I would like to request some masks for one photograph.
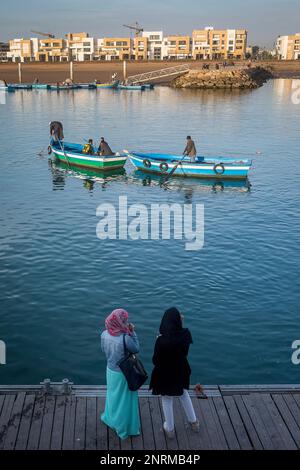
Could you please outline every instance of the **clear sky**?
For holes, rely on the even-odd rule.
[[[147,0],[5,0],[1,0],[0,13],[0,42],[15,37],[31,37],[30,29],[54,33],[58,38],[68,32],[86,31],[92,36],[100,37],[116,35],[128,36],[129,30],[124,29],[123,24],[131,24],[138,21],[145,30],[163,30],[165,34],[191,34],[192,29],[200,29],[206,26],[213,26],[217,28],[246,28],[249,33],[248,43],[271,47],[279,34],[293,34],[300,31],[300,0],[294,0]]]

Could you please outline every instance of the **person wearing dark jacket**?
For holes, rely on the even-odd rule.
[[[98,150],[98,154],[102,156],[113,156],[114,154],[111,149],[107,142],[105,141],[104,137],[101,137],[101,139]]]
[[[187,358],[190,345],[193,341],[189,329],[183,327],[182,320],[183,318],[177,308],[173,307],[165,311],[161,322],[159,332],[155,345],[153,358],[152,359],[154,366],[149,387],[154,395],[162,395],[162,406],[165,419],[163,427],[167,437],[173,438],[175,434],[174,428],[173,397],[178,395],[192,430],[199,431],[199,423],[196,417],[189,393],[190,379],[191,370]]]
[[[195,162],[196,154],[197,154],[195,144],[193,140],[192,141],[191,136],[187,136],[187,139],[186,146],[184,150],[183,155],[186,155],[190,157],[191,161],[191,162]]]

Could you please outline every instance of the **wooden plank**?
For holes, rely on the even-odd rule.
[[[253,394],[250,395],[242,395],[242,399],[246,407],[253,424],[262,444],[264,449],[270,450],[274,450],[274,445],[269,433],[268,429],[266,429],[264,421],[261,416],[261,413],[257,406],[259,401],[253,397]]]
[[[56,403],[55,397],[48,395],[45,400],[45,403],[43,419],[41,430],[39,446],[39,450],[49,450],[50,448],[53,424],[55,408],[55,401]]]
[[[85,449],[90,450],[96,450],[97,446],[97,403],[95,397],[87,397],[86,431],[86,440]]]
[[[82,450],[85,448],[86,426],[86,413],[87,401],[86,397],[76,397],[76,410],[75,425],[74,448],[76,450]]]
[[[297,447],[290,433],[275,404],[270,394],[261,394],[260,398],[267,408],[273,421],[274,425],[274,429],[276,429],[278,434],[279,435],[284,447],[282,448],[289,450],[296,450]]]
[[[120,439],[115,431],[113,431],[109,426],[108,429],[108,446],[109,450],[119,450],[120,448]]]
[[[240,414],[244,425],[251,440],[252,445],[255,450],[262,450],[263,446],[261,442],[258,434],[252,421],[241,395],[233,395],[233,398],[238,410]]]
[[[27,447],[28,450],[37,450],[39,447],[39,443],[43,418],[44,409],[45,403],[45,396],[36,397],[34,408],[29,435]]]
[[[64,425],[63,436],[63,442],[62,446],[63,450],[73,450],[74,446],[75,425],[76,405],[76,398],[73,396],[69,396],[66,398],[65,409]]]
[[[12,409],[11,416],[8,425],[8,427],[4,443],[5,444],[1,447],[5,450],[12,450],[14,449],[21,420],[22,412],[26,394],[23,392],[18,393]]]
[[[18,433],[17,440],[15,446],[15,450],[26,450],[30,429],[35,400],[35,394],[26,394],[26,395],[23,407],[21,420]]]
[[[101,414],[103,413],[105,406],[105,398],[101,397],[97,399],[97,450],[107,450],[108,448],[108,431],[107,427],[101,420]]]
[[[233,427],[235,431],[241,450],[252,450],[253,448],[248,436],[247,432],[234,400],[233,396],[224,396],[223,399]]]
[[[153,432],[152,422],[149,404],[149,398],[145,397],[139,399],[140,405],[141,419],[141,423],[144,449],[150,450],[154,450],[155,448],[155,444]]]
[[[1,394],[0,397],[0,417],[1,415],[2,408],[5,398],[5,394]]]
[[[6,435],[11,414],[16,397],[16,395],[7,395],[6,394],[4,403],[2,409],[0,420],[0,449],[2,449],[3,448]]]
[[[217,450],[223,450],[228,448],[227,444],[224,438],[220,423],[215,419],[215,414],[213,413],[213,409],[210,402],[213,399],[209,398],[205,400],[198,400],[198,405],[202,413],[204,422],[205,420],[210,441],[210,448]]]
[[[192,431],[191,427],[188,422],[185,412],[179,401],[178,406],[178,412],[180,413],[182,422],[185,426],[185,430],[187,438],[187,449],[192,450],[199,450],[200,448],[200,432],[196,432]],[[195,413],[198,420],[197,414],[197,410],[195,408]],[[179,437],[177,432],[177,440],[179,441],[180,435]]]
[[[239,450],[240,446],[229,416],[226,409],[225,404],[222,398],[216,397],[212,399],[220,422],[221,424],[228,447],[231,450]]]
[[[153,433],[155,448],[157,450],[166,450],[167,448],[165,434],[162,427],[163,425],[163,421],[158,397],[152,396],[149,400],[149,408],[151,416],[153,428]]]
[[[261,394],[254,393],[250,395],[258,411],[268,433],[275,449],[278,450],[285,450],[286,448],[284,441],[280,432],[279,432],[271,414],[266,404],[266,401],[271,398],[269,394]]]
[[[141,450],[144,448],[143,443],[142,429],[140,429],[140,434],[137,436],[133,436],[131,437],[132,449],[135,450]],[[139,412],[141,416],[141,412],[139,408]]]
[[[293,397],[297,404],[300,409],[300,394],[293,394]]]
[[[298,448],[300,448],[300,410],[297,405],[292,395],[287,395],[289,394],[284,395],[274,394],[273,399],[279,411],[295,442]]]
[[[184,450],[188,450],[189,448],[189,442],[187,432],[187,425],[185,417],[182,413],[181,410],[181,405],[178,398],[174,397],[173,403],[174,413],[174,422],[178,445],[178,449]]]
[[[199,404],[201,400],[197,398],[192,398],[192,403],[193,403],[196,415],[198,417],[200,426],[199,429],[199,439],[200,443],[199,445],[199,449],[204,450],[209,450],[213,449],[209,434],[207,425],[202,409]]]
[[[65,411],[65,400],[66,400],[65,396],[57,396],[56,399],[54,415],[52,433],[50,447],[51,450],[61,450],[62,448],[63,435],[63,431]]]

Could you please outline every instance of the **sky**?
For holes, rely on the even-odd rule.
[[[208,25],[223,29],[232,28],[244,28],[248,30],[248,44],[257,44],[263,47],[272,47],[278,35],[300,33],[300,0],[165,0],[19,0],[1,1],[0,12],[0,41],[6,41],[11,38],[32,37],[31,29],[39,31],[53,33],[57,37],[63,37],[68,32],[77,32],[84,31],[89,33],[91,37],[120,36],[130,36],[129,31],[121,25],[138,22],[146,30],[162,30],[165,35],[172,34],[191,34],[193,29],[201,29]]]

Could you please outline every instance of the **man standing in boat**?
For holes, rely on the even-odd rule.
[[[185,149],[183,153],[183,155],[186,155],[190,157],[190,161],[193,162],[195,162],[196,154],[197,154],[195,144],[191,137],[192,136],[187,136],[187,140]]]
[[[101,139],[98,150],[98,154],[102,156],[113,156],[114,154],[111,149],[107,142],[105,141],[104,137],[101,137]]]

